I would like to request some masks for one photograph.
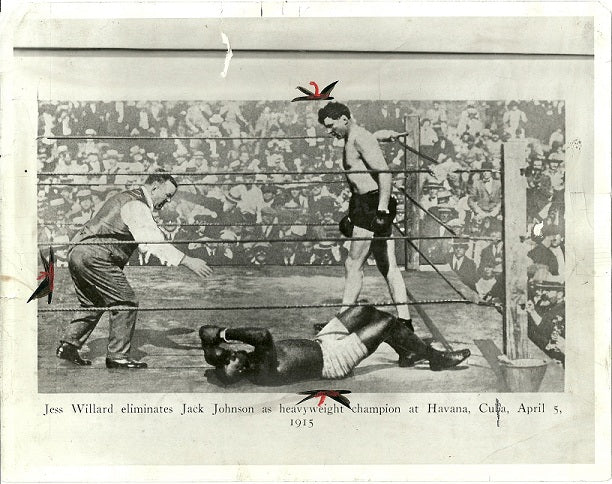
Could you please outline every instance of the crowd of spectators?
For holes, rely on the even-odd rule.
[[[75,185],[40,186],[39,199],[42,220],[63,220],[74,225],[45,227],[49,238],[70,236],[70,230],[85,222],[110,193],[142,182],[142,174],[160,168],[177,173],[183,186],[176,202],[159,216],[165,223],[183,225],[181,235],[202,236],[201,229],[190,226],[198,215],[202,223],[222,223],[222,237],[252,238],[253,228],[231,225],[263,221],[262,208],[267,207],[266,218],[275,226],[275,237],[315,239],[320,230],[307,224],[329,218],[331,224],[344,214],[350,194],[341,176],[341,141],[326,139],[316,120],[316,107],[311,103],[259,102],[47,102],[40,105],[39,131],[42,136],[96,136],[149,137],[153,139],[117,139],[106,141],[87,139],[42,140],[39,145],[39,171],[51,175],[40,180],[44,183],[71,183]],[[501,186],[499,174],[502,142],[516,137],[529,139],[529,165],[525,167],[529,186],[527,192],[529,219],[532,224],[545,220],[562,228],[564,221],[563,190],[564,177],[563,142],[563,102],[362,102],[348,103],[357,121],[371,130],[390,129],[403,132],[405,115],[420,115],[420,150],[435,162],[422,158],[420,168],[431,168],[433,175],[421,177],[420,204],[459,234],[490,237],[498,228],[501,217]],[[424,241],[421,247],[434,263],[444,263],[451,252],[450,241]],[[397,143],[384,143],[383,148],[391,169],[403,169],[403,151]],[[421,211],[421,235],[448,235],[448,230]],[[329,255],[305,263],[340,263],[342,243],[329,244]],[[401,189],[410,182],[400,174],[394,177],[402,217],[404,209]],[[471,247],[469,253],[478,266],[481,247]],[[219,137],[261,137],[257,140],[215,140]],[[456,173],[455,170],[491,169],[483,173]],[[295,172],[326,171],[339,174],[306,175]],[[417,157],[408,158],[407,169],[417,168]],[[313,136],[309,139],[282,139],[294,136]],[[191,136],[202,136],[210,139],[182,139]],[[303,260],[296,251],[294,259]],[[415,144],[414,135],[407,144]]]

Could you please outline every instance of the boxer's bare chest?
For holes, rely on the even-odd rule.
[[[360,170],[364,170],[365,166],[364,162],[356,146],[354,138],[350,137],[346,142],[343,151],[343,168],[345,171]]]
[[[349,136],[345,144],[343,151],[343,167],[348,182],[351,186],[352,191],[359,193],[365,193],[378,188],[377,183],[372,174],[367,172],[369,168],[366,162],[357,148],[355,136]]]

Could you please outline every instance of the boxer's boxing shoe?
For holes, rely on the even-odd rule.
[[[139,362],[128,358],[119,359],[115,360],[115,359],[106,358],[106,367],[110,369],[114,368],[125,369],[140,369],[147,368],[147,364],[143,362]]]
[[[471,355],[470,349],[462,349],[464,350],[441,352],[436,351],[429,361],[431,371],[439,371],[451,368],[457,366]]]
[[[61,359],[68,361],[80,366],[87,366],[91,365],[91,361],[81,357],[76,346],[66,342],[62,342],[56,351],[56,356]]]
[[[398,321],[400,322],[408,329],[412,332],[415,333],[414,328],[411,317],[410,319],[406,319],[400,318],[398,316]]]

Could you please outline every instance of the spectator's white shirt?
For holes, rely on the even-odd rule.
[[[67,164],[62,160],[60,160],[57,165],[54,171],[57,173],[87,173],[88,169],[87,165],[83,163],[78,163],[72,162]]]
[[[64,136],[68,136],[72,134],[72,131],[70,125],[70,118],[69,116],[65,116],[61,121],[62,125],[62,133]]]
[[[141,110],[139,114],[139,122],[138,126],[144,130],[148,130],[149,128],[149,123],[147,111]]]
[[[90,220],[93,214],[93,210],[91,210],[87,212],[82,212],[75,217],[74,216],[73,222],[76,224],[84,224]]]
[[[559,169],[554,172],[547,170],[543,173],[550,178],[551,184],[552,189],[560,191],[560,190],[564,190],[564,171]]]
[[[496,282],[496,278],[494,277],[488,278],[490,279],[481,278],[477,281],[475,286],[476,290],[480,297],[486,296],[491,290],[494,286]]]
[[[420,133],[420,137],[421,145],[432,146],[438,139],[437,135],[435,131],[432,127],[427,127],[423,126],[425,127],[421,127]]]
[[[189,129],[193,132],[198,132],[198,126],[205,126],[209,125],[198,105],[193,105],[188,108],[185,118],[185,121]]]
[[[466,125],[467,130],[470,135],[475,136],[483,130],[483,124],[481,120],[477,118],[470,118],[469,120],[468,118],[467,127]]]
[[[249,189],[246,189],[242,194],[241,200],[238,204],[239,210],[245,213],[256,214],[258,223],[261,222],[261,208],[263,207],[264,203],[263,197],[261,189],[258,186],[254,185]]]
[[[146,205],[140,201],[135,200],[126,203],[121,209],[120,215],[123,221],[128,227],[135,240],[161,242],[166,239],[152,217],[153,203],[150,195],[145,187],[141,187],[146,199]],[[151,254],[156,256],[163,264],[177,267],[184,258],[184,254],[171,244],[139,244],[139,249],[147,257]]]
[[[557,142],[561,144],[563,144],[564,140],[564,138],[563,134],[556,131],[551,134],[549,141],[549,146],[552,147],[553,142]]]
[[[53,134],[52,130],[55,125],[55,117],[48,113],[43,113],[42,118],[43,118],[44,126],[43,130],[44,130],[43,136],[53,136]]]
[[[432,108],[430,109],[426,112],[426,116],[432,123],[433,124],[439,123],[443,121],[447,121],[447,117],[445,109],[440,107],[440,108],[436,109]]]
[[[519,109],[516,110],[510,110],[505,112],[503,116],[503,123],[512,131],[512,135],[519,128],[520,122],[527,123],[527,118],[524,112]]]
[[[457,257],[453,255],[452,260],[451,268],[456,271],[457,270],[460,268],[462,263],[464,259],[464,257],[458,258]]]
[[[500,141],[487,140],[486,145],[487,149],[492,156],[493,158],[498,159],[501,157],[501,148],[502,142]]]

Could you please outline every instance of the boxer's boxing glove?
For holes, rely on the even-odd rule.
[[[391,231],[391,227],[393,220],[393,218],[389,211],[385,211],[377,210],[376,214],[371,223],[371,228],[374,235],[387,236]]]
[[[220,335],[222,328],[220,327],[209,325],[202,325],[199,330],[199,335],[203,346],[214,346],[219,344],[223,341]]]
[[[352,237],[353,231],[354,226],[348,215],[342,218],[339,223],[339,230],[343,236],[348,237],[348,238]]]

